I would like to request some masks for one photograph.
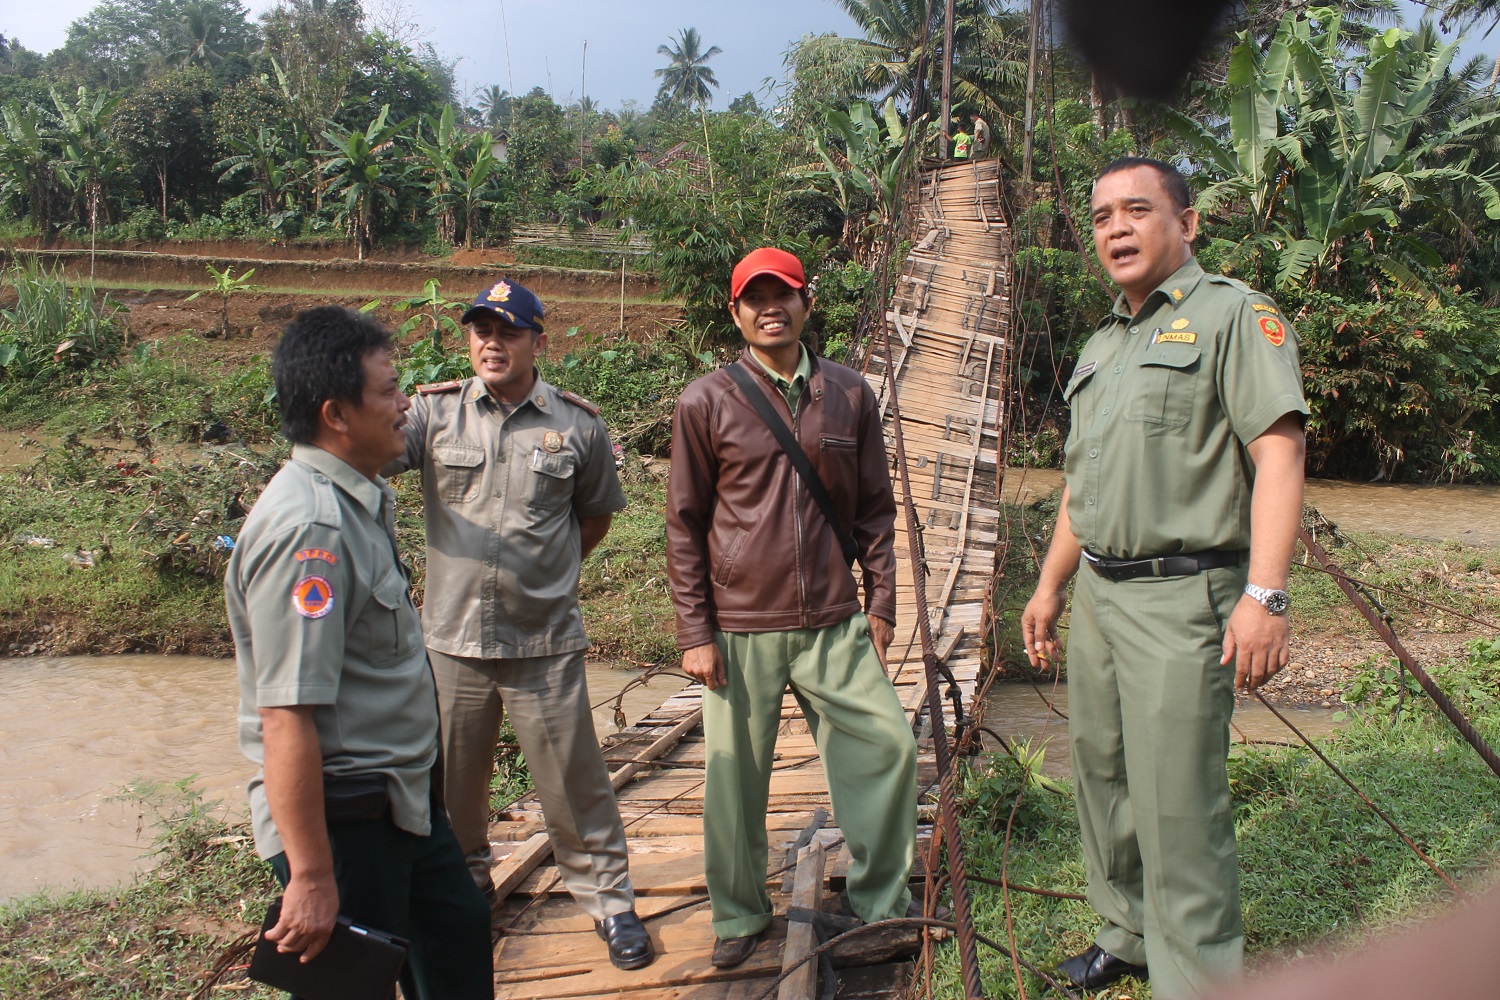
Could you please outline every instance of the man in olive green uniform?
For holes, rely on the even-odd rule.
[[[226,604],[235,645],[241,693],[240,746],[262,769],[249,784],[255,842],[285,887],[280,920],[266,935],[282,950],[312,959],[324,948],[338,914],[412,941],[401,982],[405,996],[427,1000],[493,997],[488,907],[471,880],[437,793],[438,712],[420,626],[396,552],[391,490],[378,471],[404,448],[405,400],[389,357],[390,335],[370,318],[334,306],[298,315],[277,346],[273,368],[284,435],[294,444],[291,460],[276,474],[247,518],[225,578]]]
[[[502,708],[507,709],[535,784],[556,860],[570,894],[595,921],[615,965],[630,970],[652,960],[652,942],[634,911],[623,825],[595,733],[585,677],[586,638],[577,599],[581,560],[602,540],[625,501],[605,425],[592,403],[543,382],[533,364],[545,346],[544,307],[532,292],[504,279],[482,292],[461,320],[468,334],[474,378],[420,386],[408,418],[405,453],[385,471],[421,468],[427,538],[427,572],[423,622],[442,709],[446,795],[455,830],[477,885],[490,886],[489,791]]]
[[[1062,508],[1035,594],[1023,614],[1023,637],[1033,665],[1053,661],[1066,586],[1084,559],[1091,568],[1077,577],[1068,649],[1071,747],[1091,903],[1104,921],[1092,947],[1059,966],[1074,984],[1094,991],[1125,975],[1150,976],[1156,997],[1190,996],[1242,972],[1243,933],[1231,806],[1225,764],[1235,688],[1255,689],[1287,663],[1287,576],[1302,507],[1305,408],[1293,331],[1272,301],[1239,282],[1203,272],[1190,253],[1198,222],[1181,175],[1158,161],[1129,158],[1110,164],[1094,185],[1093,220],[1097,255],[1123,293],[1082,352],[1065,394],[1072,410]]]

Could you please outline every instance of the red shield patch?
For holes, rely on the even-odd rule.
[[[334,606],[334,592],[328,581],[320,576],[307,576],[296,582],[292,590],[292,603],[297,612],[303,616],[312,619],[322,618],[330,613]]]
[[[1282,346],[1286,338],[1286,328],[1280,320],[1269,316],[1265,316],[1259,319],[1259,325],[1267,340],[1274,346],[1278,347]]]

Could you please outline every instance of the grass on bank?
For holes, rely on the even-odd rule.
[[[1250,969],[1278,966],[1299,951],[1325,946],[1360,946],[1368,933],[1399,928],[1455,901],[1450,891],[1333,773],[1304,748],[1250,748],[1230,760]],[[1400,716],[1360,709],[1346,727],[1322,743],[1326,753],[1442,867],[1472,893],[1484,889],[1500,842],[1500,781],[1427,701],[1414,697]],[[965,854],[970,874],[1055,891],[1083,893],[1086,882],[1069,782],[1042,783],[1018,762],[1002,754],[981,759],[965,777]],[[1086,903],[1012,892],[1008,919],[1002,890],[973,882],[974,911],[977,931],[1004,946],[1013,927],[1017,950],[1031,963],[1046,970],[1092,943],[1098,920]],[[1472,643],[1467,658],[1452,660],[1433,670],[1492,744],[1500,737],[1500,639]],[[1019,996],[1008,956],[979,947],[986,997],[1010,998]],[[937,997],[963,997],[955,948],[939,951],[935,979]],[[1149,1000],[1150,984],[1126,982],[1107,995]],[[1028,996],[1048,995],[1045,983],[1023,971]],[[1008,846],[1005,827],[1020,793]]]

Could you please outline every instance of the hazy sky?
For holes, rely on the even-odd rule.
[[[762,0],[749,4],[707,0],[406,0],[437,50],[447,58],[459,60],[456,73],[467,100],[475,88],[493,83],[520,94],[540,85],[565,104],[583,94],[585,70],[587,93],[610,110],[629,98],[649,107],[658,85],[651,72],[666,62],[655,50],[685,27],[696,27],[707,46],[717,45],[724,51],[709,62],[720,83],[713,106],[722,109],[734,96],[763,89],[765,78],[779,79],[783,72],[782,57],[791,42],[807,33],[855,34],[854,26],[834,0]],[[33,51],[48,52],[62,44],[68,23],[89,11],[96,0],[51,0],[45,3],[5,0],[0,17],[0,33],[18,39]],[[1462,52],[1493,59],[1500,46],[1500,29],[1486,39],[1472,38]],[[1408,24],[1414,25],[1427,5],[1403,0]],[[243,0],[254,14],[270,6],[273,0]],[[366,0],[370,11],[400,0]]]
[[[430,34],[425,37],[446,59],[458,58],[457,73],[467,97],[478,87],[493,84],[520,94],[540,85],[561,102],[575,100],[583,91],[585,71],[587,93],[610,110],[629,98],[649,106],[659,86],[651,71],[667,63],[655,50],[686,27],[697,27],[705,48],[716,44],[724,51],[708,62],[720,84],[713,106],[722,110],[734,96],[762,89],[764,78],[781,78],[783,53],[803,34],[827,32],[854,34],[854,26],[833,0],[760,0],[752,5],[708,0],[429,0],[407,4]],[[0,5],[0,32],[44,54],[62,44],[68,24],[93,8],[95,0],[52,0],[46,3],[5,0]],[[271,0],[242,0],[254,15],[272,5]],[[378,10],[382,0],[366,0],[366,10]]]

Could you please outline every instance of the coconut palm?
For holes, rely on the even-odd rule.
[[[702,52],[702,41],[696,29],[691,27],[682,29],[673,44],[665,44],[658,47],[658,53],[670,59],[669,65],[654,71],[654,76],[662,81],[658,92],[685,106],[697,105],[702,108],[712,101],[712,91],[720,85],[712,71],[706,65],[707,61],[723,51],[716,45]]]
[[[484,125],[492,129],[499,127],[510,118],[512,98],[511,94],[497,85],[491,85],[480,90],[477,96],[477,107],[483,115]]]

